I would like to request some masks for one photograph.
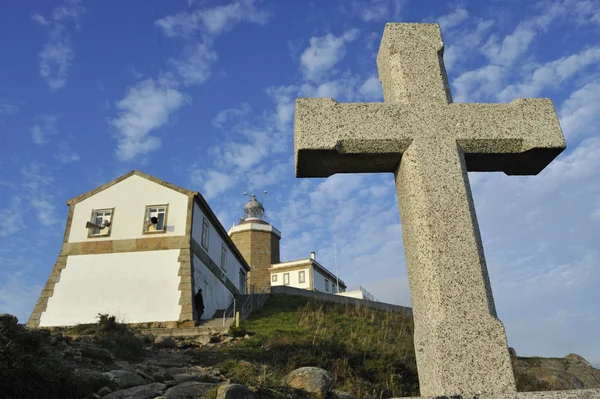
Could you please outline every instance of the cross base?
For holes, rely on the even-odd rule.
[[[600,389],[581,389],[579,390],[544,391],[532,392],[504,393],[497,394],[459,395],[416,397],[392,398],[393,399],[600,399]]]

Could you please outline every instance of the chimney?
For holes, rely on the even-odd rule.
[[[315,253],[313,250],[310,254],[310,258],[313,260],[315,260]]]

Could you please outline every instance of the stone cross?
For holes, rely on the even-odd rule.
[[[443,61],[443,44],[438,24],[387,23],[376,60],[384,97],[384,103],[340,103],[328,98],[312,99],[298,98],[296,102],[294,134],[296,177],[326,177],[336,173],[363,173],[394,172],[402,226],[415,329],[414,340],[421,396],[487,393],[517,394],[504,328],[496,314],[467,172],[472,171],[502,171],[509,175],[536,175],[567,147],[553,105],[549,99],[519,99],[507,104],[453,103]]]

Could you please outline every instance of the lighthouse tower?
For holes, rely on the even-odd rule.
[[[247,280],[248,288],[248,292],[258,292],[270,287],[270,273],[268,269],[274,264],[280,263],[280,244],[281,232],[270,224],[264,214],[264,207],[256,198],[254,193],[244,208],[244,215],[240,220],[238,224],[234,226],[228,231],[228,235],[234,243],[250,267]]]

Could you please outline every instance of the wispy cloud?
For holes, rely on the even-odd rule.
[[[233,186],[236,182],[235,177],[230,174],[225,173],[214,170],[209,170],[207,171],[193,168],[191,171],[189,178],[190,183],[192,187],[201,187],[201,191],[204,197],[211,199],[221,194]]]
[[[24,204],[20,196],[13,196],[9,204],[3,203],[0,212],[0,220],[2,221],[3,227],[0,231],[0,237],[9,237],[26,228],[24,220],[23,208]]]
[[[269,20],[269,13],[256,7],[257,1],[251,0],[238,0],[226,5],[196,10],[192,12],[184,12],[164,17],[156,21],[156,25],[161,28],[164,34],[168,37],[186,37],[200,31],[212,36],[217,36],[231,29],[237,24],[245,21],[263,25]]]
[[[79,154],[72,149],[68,143],[63,142],[58,144],[58,150],[55,155],[56,159],[61,163],[66,164],[78,161],[80,158]]]
[[[38,23],[39,25],[48,29],[46,42],[38,55],[40,62],[40,75],[47,83],[51,91],[56,91],[62,88],[66,85],[68,73],[75,54],[73,47],[70,30],[74,27],[79,28],[80,18],[85,11],[80,0],[65,0],[64,4],[54,8],[49,18],[47,18],[38,13],[32,14],[32,19]]]
[[[34,123],[30,129],[34,143],[38,145],[42,145],[49,142],[49,137],[59,134],[56,128],[56,125],[61,116],[57,115],[43,115],[36,118]]]
[[[404,8],[407,2],[406,0],[372,0],[360,1],[352,0],[349,5],[344,4],[344,8],[340,10],[346,13],[350,12],[353,17],[357,17],[365,22],[381,22],[398,21],[402,19]]]
[[[212,65],[218,58],[216,52],[211,49],[209,44],[205,43],[199,43],[185,48],[180,58],[169,60],[176,74],[180,77],[181,81],[185,86],[198,85],[203,83],[210,77],[210,69]]]
[[[242,103],[240,109],[226,109],[221,111],[212,119],[211,124],[215,127],[221,128],[226,123],[233,119],[241,117],[248,115],[251,109],[249,103]]]
[[[346,32],[339,37],[332,34],[328,34],[324,36],[310,38],[310,43],[309,47],[305,49],[300,58],[303,71],[306,79],[315,80],[322,78],[324,74],[328,72],[342,59],[345,54],[345,45],[350,42],[354,41],[358,36],[359,30],[353,29]]]
[[[137,83],[128,89],[124,98],[115,104],[120,114],[115,118],[110,120],[110,124],[116,129],[115,134],[119,143],[115,154],[121,161],[129,161],[141,154],[146,154],[160,148],[161,142],[159,137],[149,135],[151,132],[167,123],[170,114],[192,101],[190,97],[176,89],[168,80],[161,79],[157,81],[153,79],[147,79]]]

